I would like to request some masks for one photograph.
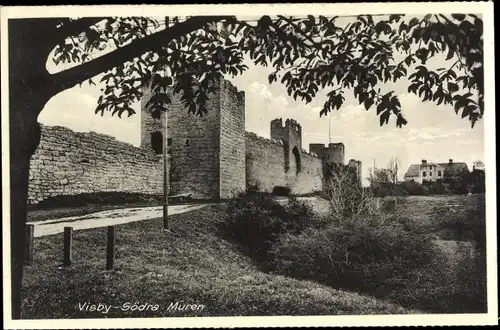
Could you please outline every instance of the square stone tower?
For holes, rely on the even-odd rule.
[[[353,168],[356,173],[357,178],[360,183],[362,182],[362,162],[358,160],[352,159],[350,159],[348,163],[348,166],[352,168]]]
[[[302,132],[301,125],[292,119],[286,119],[284,126],[282,118],[271,120],[270,131],[270,138],[273,140],[278,140],[283,142],[285,157],[285,172],[288,173],[291,168],[298,174],[301,170],[301,164],[300,153],[302,150],[302,139],[301,134]]]
[[[245,99],[244,92],[239,92],[228,80],[220,79],[217,83],[215,90],[209,97],[207,103],[207,113],[202,117],[190,114],[181,102],[180,95],[172,95],[172,91],[167,91],[171,98],[171,103],[168,108],[168,144],[170,156],[170,194],[191,192],[194,198],[213,199],[223,199],[230,198],[234,192],[245,190]],[[165,113],[155,116],[152,109],[147,109],[146,105],[151,96],[150,84],[145,84],[143,88],[143,97],[141,101],[141,147],[147,149],[151,152],[161,155],[163,147],[164,119]]]
[[[325,165],[330,165],[337,164],[344,165],[345,159],[345,148],[343,143],[330,143],[327,148],[324,144],[309,144],[310,151],[316,154],[323,159]]]

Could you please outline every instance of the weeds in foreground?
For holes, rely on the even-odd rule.
[[[327,221],[315,221],[310,209],[299,201],[292,199],[288,207],[279,203],[270,195],[242,195],[230,203],[227,210],[230,220],[223,228],[225,234],[240,245],[260,265],[265,265],[266,270],[292,277],[317,281],[338,288],[356,291],[397,302],[405,306],[435,312],[458,313],[471,312],[484,312],[486,307],[486,263],[481,248],[474,250],[474,245],[484,246],[484,227],[480,226],[482,213],[470,209],[462,219],[449,217],[441,226],[459,231],[462,237],[474,240],[477,244],[469,245],[460,243],[448,252],[436,244],[435,236],[422,231],[410,220],[401,215],[401,210],[407,201],[404,197],[392,198],[376,198],[365,189],[356,186],[343,184],[350,181],[341,177],[333,177],[332,188],[327,195],[330,202],[331,211]],[[471,216],[476,221],[471,225]],[[462,227],[455,225],[461,223]]]

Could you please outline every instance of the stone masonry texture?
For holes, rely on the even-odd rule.
[[[170,92],[171,103],[168,108],[168,137],[170,141],[169,147],[171,154],[169,177],[170,181],[170,193],[175,194],[187,192],[192,193],[194,198],[219,199],[219,186],[220,116],[220,85],[207,101],[208,112],[202,117],[191,114],[185,109],[178,95],[174,95]],[[155,132],[163,133],[164,114],[159,119],[152,118],[151,113],[145,106],[151,95],[148,88],[143,91],[141,119],[142,124],[141,131],[141,147],[153,153],[151,146],[151,134]]]
[[[92,132],[86,133],[78,133],[66,128],[57,126],[42,126],[40,145],[30,161],[30,169],[28,203],[34,204],[50,197],[62,195],[74,195],[83,193],[116,191],[129,192],[139,192],[149,194],[161,193],[163,186],[162,175],[162,158],[148,151],[117,140],[112,137]]]
[[[208,113],[201,117],[189,114],[180,101],[180,97],[169,92],[172,101],[168,110],[169,194],[190,192],[194,198],[211,199],[228,199],[251,186],[256,186],[262,191],[270,192],[277,186],[290,187],[292,194],[305,194],[322,190],[323,167],[333,162],[344,164],[344,147],[343,143],[319,144],[310,144],[310,154],[302,149],[302,128],[294,119],[275,119],[270,124],[270,140],[245,131],[245,93],[236,89],[228,80],[220,79],[207,102]],[[109,191],[153,194],[163,194],[163,164],[162,147],[159,152],[153,148],[153,140],[158,137],[162,146],[163,141],[164,113],[155,119],[146,105],[151,95],[149,87],[144,85],[141,103],[141,145],[137,147],[103,134],[74,132],[67,128],[55,126],[42,126],[42,135],[39,147],[31,159],[28,203],[34,204],[54,196]],[[361,168],[361,162],[356,161],[356,167]]]

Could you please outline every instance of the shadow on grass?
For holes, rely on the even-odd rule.
[[[23,308],[23,318],[33,319],[54,318],[152,317],[234,316],[245,315],[312,315],[407,314],[415,311],[369,297],[337,290],[315,283],[264,273],[258,270],[248,257],[239,253],[234,244],[222,239],[216,235],[216,226],[225,219],[224,205],[211,205],[197,211],[170,216],[171,233],[162,232],[162,219],[154,219],[117,226],[116,239],[117,252],[114,271],[105,271],[106,241],[106,228],[101,228],[74,232],[74,261],[71,267],[63,269],[58,268],[62,260],[62,235],[53,235],[36,239],[34,263],[25,269]],[[125,302],[157,304],[160,308],[156,311],[125,311],[115,307],[107,314],[79,309],[79,305],[86,302],[122,306]],[[201,310],[193,311],[169,310],[170,303],[197,304],[206,306]]]
[[[65,217],[85,215],[91,213],[109,210],[126,208],[147,207],[155,207],[163,205],[163,195],[157,195],[137,193],[115,192],[100,192],[96,193],[89,193],[73,195],[62,195],[49,198],[37,204],[32,205],[28,205],[28,221],[34,222]],[[203,199],[190,199],[183,202],[175,201],[169,201],[169,205],[198,204],[204,204],[217,202],[213,200]]]
[[[413,212],[421,207],[421,199],[411,199],[405,203],[402,214],[378,222],[367,216],[352,223],[331,221],[323,223],[323,227],[315,228],[308,215],[299,208],[287,209],[283,203],[277,203],[276,198],[263,194],[247,194],[232,202],[228,209],[229,219],[219,227],[223,237],[238,244],[241,252],[250,257],[258,268],[265,272],[280,274],[325,284],[337,289],[346,289],[394,302],[409,308],[415,308],[432,313],[486,313],[486,271],[481,238],[485,236],[483,204],[480,199],[470,199],[465,203],[455,196],[425,200],[427,215],[433,217],[422,224],[412,218]],[[448,244],[437,244],[435,239],[438,234],[454,239]],[[438,213],[436,208],[457,208],[456,212]],[[479,248],[476,254],[475,244]]]

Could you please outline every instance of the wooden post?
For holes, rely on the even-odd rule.
[[[115,233],[115,227],[113,226],[108,226],[107,237],[107,256],[106,269],[111,271],[114,267],[115,251],[115,244],[116,240]]]
[[[163,229],[167,231],[169,227],[168,220],[168,204],[169,184],[168,161],[168,112],[166,109],[163,114],[164,116],[164,128],[163,159],[164,164],[163,183],[163,188],[164,192],[163,201]],[[165,29],[169,29],[170,21],[168,15],[165,18]],[[164,93],[167,93],[167,89],[165,89]]]
[[[72,265],[72,247],[73,239],[72,241],[73,228],[71,227],[64,227],[64,251],[63,266],[67,267]]]
[[[33,251],[34,231],[34,225],[32,224],[26,224],[25,227],[25,256],[24,260],[25,260],[24,264],[27,265],[31,265],[33,260]]]
[[[163,188],[164,192],[163,197],[163,229],[168,231],[168,195],[169,191],[168,164],[168,111],[165,110],[163,114],[164,118],[164,126],[163,157],[164,166],[163,181]]]

